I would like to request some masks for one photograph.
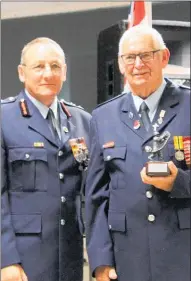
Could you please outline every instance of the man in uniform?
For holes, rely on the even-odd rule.
[[[81,198],[80,193],[83,175],[83,171],[87,166],[87,149],[90,114],[72,103],[68,103],[63,100],[59,101],[57,97],[66,78],[66,67],[64,51],[55,41],[45,37],[35,39],[27,44],[22,51],[20,64],[18,68],[19,78],[24,84],[24,90],[17,96],[2,101],[2,215],[2,240],[1,281],[82,281],[83,263],[83,244],[82,240],[83,228],[81,213]],[[76,158],[73,152],[80,151],[80,157]]]
[[[107,281],[111,280],[126,281],[190,281],[190,192],[189,175],[190,159],[186,142],[190,143],[190,89],[175,85],[163,76],[163,69],[168,63],[170,54],[160,34],[153,28],[139,25],[124,32],[119,44],[119,67],[127,82],[130,91],[114,98],[97,107],[93,112],[90,129],[90,158],[86,186],[86,211],[87,247],[91,269],[97,281]],[[156,172],[150,177],[145,167],[148,160],[164,160],[165,163],[154,162],[149,168],[150,172]]]

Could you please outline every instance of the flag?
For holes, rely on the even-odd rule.
[[[151,2],[139,1],[133,1],[131,4],[131,9],[128,20],[128,28],[132,27],[139,24],[147,24],[151,26],[152,26],[152,22],[151,7],[152,3]]]

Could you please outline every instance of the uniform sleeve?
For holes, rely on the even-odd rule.
[[[12,224],[10,210],[9,205],[9,201],[7,189],[7,173],[6,156],[6,152],[4,148],[3,142],[2,140],[1,149],[1,268],[14,264],[22,263],[21,262],[18,252],[16,248],[16,242],[15,235]]]
[[[93,116],[91,121],[90,130],[90,160],[88,168],[87,178],[86,183],[86,202],[85,206],[86,218],[86,228],[87,248],[90,266],[94,276],[94,272],[97,267],[103,265],[108,265],[113,266],[114,262],[111,237],[108,226],[108,216],[109,184],[110,180],[109,175],[106,170],[104,163],[103,156],[98,140],[98,133],[96,127],[96,122]]]
[[[181,169],[178,169],[178,173],[175,181],[174,184],[173,188],[170,194],[170,197],[175,198],[191,198],[191,194],[190,177],[190,170],[187,170],[185,171]]]

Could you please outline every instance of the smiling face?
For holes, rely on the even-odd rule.
[[[25,87],[29,94],[44,104],[48,106],[52,103],[56,95],[58,95],[62,87],[63,83],[66,79],[66,66],[64,56],[60,49],[55,45],[51,43],[42,43],[38,42],[30,46],[30,47],[26,52],[24,58],[24,63],[18,66],[18,70],[20,81],[24,83]]]
[[[167,64],[169,59],[169,52],[167,48],[160,50],[159,45],[155,42],[150,34],[144,34],[138,35],[135,33],[123,42],[122,46],[121,51],[122,56],[119,56],[119,67],[121,72],[125,77],[133,93],[133,94],[141,96],[142,98],[146,98],[151,94],[159,87],[162,82],[163,77],[162,70]],[[127,58],[133,55],[142,54],[148,52],[159,50],[155,53],[151,53],[151,59],[144,61],[144,55],[142,60],[138,55],[135,60],[133,64],[127,64],[124,59],[123,54]]]

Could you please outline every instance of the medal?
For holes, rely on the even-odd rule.
[[[160,126],[156,123],[152,125],[153,128],[156,133],[157,129],[157,128]]]
[[[181,136],[175,136],[173,137],[174,147],[175,151],[176,149],[175,156],[176,160],[179,161],[183,161],[185,157],[184,158],[184,154],[183,149],[184,149],[183,144],[183,137]]]
[[[132,119],[133,119],[133,115],[134,116],[132,112],[129,112],[129,118]]]
[[[161,110],[159,114],[159,116],[160,118],[164,118],[166,111],[165,110]]]
[[[159,125],[161,125],[163,123],[163,119],[161,118],[160,118],[157,120]]]
[[[181,161],[185,160],[184,159],[184,155],[183,151],[179,150],[175,152],[175,156],[176,160]]]
[[[174,145],[174,149],[177,150],[179,149],[178,138],[179,137],[175,136],[173,138]]]
[[[190,167],[191,163],[191,153],[190,149],[191,143],[190,144],[191,140],[191,137],[190,136],[186,136],[184,137],[183,138],[183,148],[185,159],[185,161],[188,167]]]
[[[140,121],[139,120],[135,120],[133,126],[133,128],[137,130],[138,129],[139,129],[141,125],[140,126]]]
[[[70,145],[73,153],[73,155],[77,162],[80,163],[80,170],[81,170],[83,166],[83,169],[86,169],[88,165],[88,161],[89,159],[88,154],[88,150],[85,142],[84,137],[82,137],[78,138],[70,139],[69,142]]]

